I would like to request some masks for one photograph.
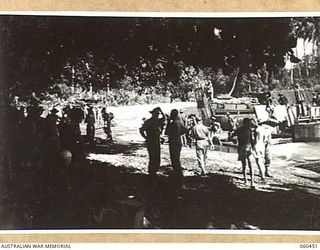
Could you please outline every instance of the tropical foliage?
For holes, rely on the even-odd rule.
[[[115,92],[126,91],[135,93],[139,102],[147,101],[149,94],[163,96],[170,99],[177,98],[184,100],[192,99],[192,90],[200,86],[204,88],[208,97],[219,94],[245,95],[249,92],[258,92],[278,88],[290,88],[294,82],[302,82],[305,86],[313,87],[319,74],[319,45],[320,19],[315,17],[297,18],[245,18],[235,19],[221,18],[217,19],[195,18],[125,18],[18,16],[1,16],[0,21],[1,42],[0,55],[2,62],[1,86],[20,95],[26,95],[34,91],[41,92],[50,91],[60,84],[64,84],[72,89],[77,85],[86,90],[92,87],[94,92],[105,91],[109,88]],[[293,53],[297,38],[302,38],[314,44],[314,53],[299,59]],[[284,67],[287,59],[295,64],[294,71],[288,72]],[[123,94],[123,98],[129,97]]]

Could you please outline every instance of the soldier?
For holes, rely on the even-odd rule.
[[[188,130],[186,134],[187,144],[189,147],[190,148],[192,147],[193,137],[192,130],[195,124],[195,116],[194,114],[190,114],[189,116],[188,114],[187,121],[187,125],[186,123],[187,130]]]
[[[104,123],[104,127],[103,127],[105,134],[106,132],[107,137],[106,139],[110,141],[112,141],[113,140],[111,128],[111,123],[114,118],[114,116],[112,112],[108,113],[104,113],[103,115]]]
[[[251,162],[252,154],[252,131],[250,126],[252,121],[248,118],[244,118],[243,121],[243,126],[240,127],[235,131],[231,134],[230,139],[236,136],[237,136],[238,140],[238,160],[241,161],[242,165],[242,170],[244,178],[244,183],[247,184],[247,178],[246,169],[247,163],[249,168],[251,179],[251,187],[254,187],[254,175]]]
[[[229,137],[237,128],[237,124],[235,120],[234,121],[234,117],[233,119],[228,111],[226,114],[228,122],[229,128]]]
[[[192,130],[192,133],[194,138],[196,142],[196,152],[198,164],[201,169],[201,175],[205,175],[207,173],[206,168],[207,151],[208,147],[208,143],[209,129],[205,126],[203,125],[202,120],[200,117],[196,117],[196,123]]]
[[[270,149],[271,145],[271,138],[272,140],[271,133],[271,127],[266,124],[264,123],[266,122],[259,122],[255,134],[256,132],[256,140],[257,142],[261,141],[260,142],[262,154],[261,161],[261,166],[265,165],[264,166],[264,174],[262,174],[262,176],[271,177],[269,170],[269,168],[271,164],[271,153]],[[256,121],[254,121],[255,125]]]
[[[163,126],[165,122],[165,115],[160,108],[161,107],[158,107],[149,112],[153,115],[152,116],[151,118],[145,121],[145,122],[139,130],[141,135],[146,139],[147,148],[149,155],[149,159],[148,172],[151,179],[154,179],[158,170],[160,166],[160,136],[162,129]],[[162,118],[159,118],[159,114],[161,114]]]
[[[54,108],[49,112],[51,113],[47,116],[46,121],[45,136],[47,141],[48,149],[51,153],[56,152],[60,150],[60,143],[58,126],[58,122],[59,118],[57,114],[58,112],[58,110]]]
[[[209,132],[209,137],[210,147],[213,151],[214,147],[214,144],[221,146],[222,144],[220,138],[222,131],[220,123],[217,121],[216,117],[212,116],[211,119],[211,124]]]
[[[298,117],[304,116],[306,112],[305,111],[305,96],[302,89],[299,84],[297,84],[294,91],[297,105],[297,113]]]
[[[265,138],[266,134],[265,132],[265,128],[261,126],[257,123],[255,119],[251,119],[251,126],[253,134],[252,135],[252,153],[258,167],[261,177],[261,178],[264,182],[265,178],[265,173],[267,173],[267,172],[264,168],[264,164],[263,160],[265,152]]]
[[[85,161],[85,155],[84,144],[82,138],[81,132],[79,124],[80,122],[80,118],[75,111],[74,111],[70,117],[71,118],[70,129],[72,141],[71,147],[72,157],[72,162],[74,167],[75,163],[81,163]]]
[[[57,166],[58,166],[60,162],[58,157],[60,153],[61,149],[59,133],[58,126],[58,121],[59,117],[57,116],[58,110],[54,108],[50,112],[50,114],[46,117],[45,122],[44,140],[45,144],[45,153],[47,162],[47,166],[49,169],[49,171],[54,171]]]
[[[182,187],[183,183],[183,175],[181,167],[180,159],[180,155],[182,146],[181,139],[181,135],[185,134],[187,131],[187,129],[179,118],[177,109],[173,109],[171,112],[169,121],[166,130],[166,134],[168,135],[169,141],[169,148],[171,163],[173,169],[179,186]]]
[[[90,144],[92,145],[94,144],[95,128],[95,116],[92,107],[89,107],[85,122],[87,123],[87,127],[86,129],[87,133],[87,137]]]
[[[181,114],[179,116],[182,123],[186,128],[187,122],[187,117],[183,111],[181,109],[179,113]],[[181,140],[182,146],[187,146],[187,138],[186,133],[185,133],[181,135]]]

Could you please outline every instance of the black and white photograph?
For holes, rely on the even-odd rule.
[[[254,15],[160,15],[65,15],[59,14],[0,14],[0,230],[146,229],[261,230],[319,231],[320,225],[320,15],[267,15],[262,13]]]

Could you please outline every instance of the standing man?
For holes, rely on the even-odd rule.
[[[237,124],[235,120],[234,121],[234,117],[233,119],[228,111],[226,114],[228,122],[229,128],[229,137],[237,128]]]
[[[305,96],[302,89],[301,89],[299,84],[297,84],[294,92],[295,94],[296,101],[298,109],[297,110],[297,116],[300,117],[305,115],[305,106],[304,108],[305,102]]]
[[[87,137],[90,144],[91,145],[95,144],[94,143],[95,131],[95,117],[94,112],[92,107],[89,107],[85,122],[87,123],[86,131],[87,133]]]
[[[180,111],[180,115],[179,113],[180,119],[184,127],[186,127],[187,123],[187,117],[183,111],[181,109]],[[187,137],[185,133],[181,135],[181,140],[182,146],[187,146]]]
[[[220,139],[220,137],[222,132],[221,125],[217,120],[215,116],[212,116],[211,119],[211,124],[209,132],[209,135],[210,149],[214,150],[214,145],[219,145],[221,150],[222,143]]]
[[[180,140],[181,136],[185,134],[187,130],[183,123],[179,118],[177,109],[173,109],[171,112],[169,121],[166,130],[166,134],[168,135],[169,141],[169,148],[170,156],[172,167],[174,171],[175,177],[177,178],[177,182],[178,186],[182,187],[183,185],[183,174],[180,161],[180,154],[182,146],[181,139]]]
[[[269,168],[271,164],[271,151],[270,153],[271,141],[272,137],[271,134],[271,130],[270,126],[269,126],[263,122],[261,124],[260,122],[258,128],[258,132],[259,138],[256,139],[259,139],[260,138],[262,142],[261,144],[262,144],[263,157],[262,164],[264,165],[265,169],[265,173],[264,173],[266,177],[271,177],[270,173],[269,172]]]
[[[105,113],[104,116],[104,127],[103,127],[105,134],[106,132],[107,137],[106,139],[110,141],[113,141],[111,126],[112,121],[114,118],[114,116],[112,112],[108,113]]]
[[[192,133],[194,138],[196,142],[196,152],[198,164],[201,169],[201,175],[205,175],[206,174],[206,170],[205,168],[207,156],[208,144],[209,129],[205,126],[203,125],[202,120],[200,117],[196,117],[196,123],[192,130]]]
[[[231,138],[237,136],[238,140],[238,160],[241,161],[242,165],[242,170],[244,178],[244,183],[247,184],[247,180],[246,167],[248,163],[251,179],[251,187],[254,187],[254,173],[252,167],[251,161],[252,153],[252,139],[251,120],[248,118],[244,118],[243,121],[243,126],[239,127],[235,132],[231,134]]]
[[[145,122],[140,129],[140,133],[146,140],[147,148],[149,155],[149,160],[148,171],[150,178],[151,176],[151,181],[153,181],[160,166],[160,137],[165,121],[165,115],[162,111],[160,107],[158,107],[149,112],[153,115],[152,116],[151,118],[145,121]],[[159,118],[159,114],[161,114],[162,118]]]
[[[252,135],[252,151],[253,157],[254,157],[260,173],[262,181],[264,181],[265,177],[266,169],[264,169],[265,163],[264,165],[265,149],[265,138],[266,134],[265,132],[265,128],[258,124],[254,118],[252,119],[251,120],[251,126],[253,134]]]
[[[46,164],[48,168],[50,174],[54,171],[57,166],[59,166],[58,156],[61,151],[60,138],[58,126],[58,122],[59,118],[57,114],[58,110],[54,108],[50,111],[50,114],[46,117],[45,121],[44,134],[44,150],[46,158]]]

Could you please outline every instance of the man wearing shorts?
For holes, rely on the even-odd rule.
[[[244,182],[246,185],[248,181],[247,178],[246,167],[248,163],[251,179],[251,187],[254,187],[254,173],[252,167],[251,161],[252,155],[252,137],[251,122],[249,118],[244,118],[243,121],[243,125],[237,129],[231,134],[231,138],[236,137],[238,138],[238,160],[241,161],[242,165],[242,171],[244,178]]]

